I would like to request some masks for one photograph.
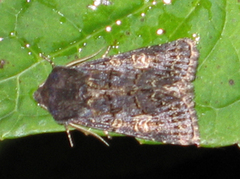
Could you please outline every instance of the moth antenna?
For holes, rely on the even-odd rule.
[[[89,56],[79,59],[72,61],[65,66],[67,67],[71,67],[81,63],[94,57],[100,53],[104,48],[105,47],[101,48],[100,50],[93,54]]]
[[[55,66],[55,65],[53,61],[49,58],[45,56],[41,53],[40,52],[39,56],[48,62],[49,62],[53,69]]]
[[[82,132],[87,135],[87,134],[91,135],[95,137],[101,141],[106,145],[109,146],[109,145],[102,137],[95,133],[80,126],[73,123],[68,123],[68,125]]]
[[[69,130],[68,125],[64,125],[64,126],[66,130],[67,136],[71,147],[75,146],[74,145],[72,139],[71,134]]]

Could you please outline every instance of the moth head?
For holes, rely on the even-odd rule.
[[[81,72],[76,69],[74,69],[63,67],[55,67],[52,71],[45,82],[38,89],[34,94],[34,98],[38,103],[41,106],[49,111],[57,122],[63,124],[67,122],[68,120],[73,119],[79,117],[79,115],[87,112],[85,106],[84,100],[81,96],[81,92],[83,92],[85,87],[84,85],[85,77],[84,73]]]

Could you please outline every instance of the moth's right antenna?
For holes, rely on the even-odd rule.
[[[101,48],[100,50],[93,54],[89,56],[79,59],[75,60],[71,62],[66,65],[67,67],[71,67],[79,64],[92,58],[99,54],[105,47]],[[105,58],[107,55],[111,47],[110,45],[102,57],[103,58]]]

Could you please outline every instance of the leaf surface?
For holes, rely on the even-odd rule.
[[[33,94],[40,84],[44,82],[51,71],[51,65],[38,55],[43,54],[49,57],[58,65],[63,65],[77,58],[89,56],[104,47],[113,46],[110,55],[124,52],[146,46],[164,43],[184,37],[193,38],[200,38],[198,46],[200,55],[196,78],[194,82],[196,109],[198,115],[201,141],[201,146],[212,147],[226,146],[238,143],[240,135],[240,104],[239,100],[240,96],[239,56],[240,42],[239,33],[240,25],[239,2],[222,0],[216,1],[212,0],[206,1],[202,0],[174,1],[170,4],[165,4],[161,1],[125,0],[112,0],[110,5],[98,5],[94,11],[90,6],[94,2],[90,0],[71,0],[67,1],[61,0],[56,1],[38,0],[27,1],[23,0],[2,0],[0,4],[0,99],[0,140],[14,138],[35,134],[50,132],[64,131],[64,127],[56,123],[48,112],[38,106],[33,98]],[[141,140],[141,142],[151,144],[155,143]],[[101,135],[101,131],[96,131]],[[162,29],[164,33],[160,34]]]

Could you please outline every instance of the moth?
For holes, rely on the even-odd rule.
[[[103,130],[105,133],[112,132],[147,140],[156,141],[168,144],[187,145],[199,145],[199,133],[196,113],[194,107],[194,94],[192,82],[195,77],[196,70],[199,54],[194,41],[190,39],[184,38],[164,44],[146,47],[91,61],[75,61],[65,66],[55,66],[45,82],[44,82],[33,95],[38,104],[48,110],[57,123],[64,125],[68,134],[70,144],[73,145],[68,128],[70,126],[74,128],[96,137],[108,145],[104,139],[92,131],[85,128]]]

